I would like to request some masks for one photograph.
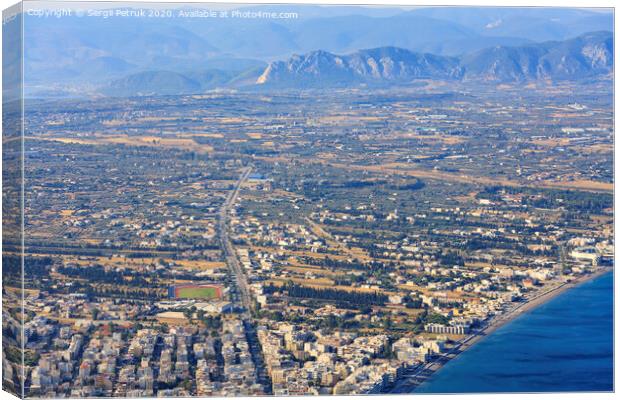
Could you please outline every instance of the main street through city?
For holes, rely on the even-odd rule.
[[[232,299],[235,305],[244,307],[243,316],[249,318],[249,311],[251,310],[252,302],[246,277],[240,263],[229,235],[228,223],[228,219],[230,211],[234,206],[239,194],[241,186],[246,182],[253,168],[247,167],[244,171],[227,197],[219,212],[218,221],[218,232],[227,265],[236,281],[237,291],[232,294]]]
[[[218,233],[227,265],[230,270],[231,274],[235,279],[236,286],[231,287],[231,300],[237,308],[241,307],[243,310],[240,315],[244,325],[253,361],[255,365],[258,381],[264,386],[266,393],[271,393],[271,384],[264,365],[262,353],[251,314],[253,304],[250,292],[248,281],[232,242],[230,238],[228,222],[230,211],[233,209],[236,202],[241,188],[248,179],[252,171],[252,167],[246,167],[233,188],[228,195],[219,212],[218,219]]]

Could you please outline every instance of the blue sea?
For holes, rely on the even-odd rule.
[[[497,330],[448,363],[428,380],[416,389],[415,393],[517,392],[605,391],[613,391],[613,273],[609,273],[564,292],[548,302],[522,315]]]

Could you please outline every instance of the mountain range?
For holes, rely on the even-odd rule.
[[[505,83],[524,83],[543,80],[548,81],[577,80],[611,76],[613,69],[613,35],[608,32],[592,32],[564,41],[553,41],[521,46],[495,46],[458,57],[422,53],[396,47],[384,47],[362,50],[340,56],[320,49],[301,55],[294,55],[285,61],[275,61],[262,68],[258,67],[240,72],[220,70],[184,74],[168,71],[152,71],[139,73],[114,81],[104,89],[106,94],[121,96],[148,94],[198,93],[215,88],[307,88],[350,87],[362,84],[380,86],[411,83],[419,79],[450,81],[479,81]]]
[[[478,80],[502,82],[523,82],[537,80],[574,80],[609,74],[613,71],[613,38],[610,32],[593,32],[565,41],[515,46],[496,46],[458,57],[453,57],[414,52],[400,48],[386,47],[358,51],[348,55],[341,56],[322,51],[316,51],[303,55],[295,55],[288,60],[271,63],[257,80],[258,84],[276,86],[311,87],[341,85],[349,85],[353,83],[375,83],[406,82],[422,78],[438,80]]]
[[[425,53],[419,53],[396,47],[383,47],[367,50],[361,50],[348,55],[341,56],[320,50],[303,55],[295,55],[286,61],[271,62],[255,83],[263,85],[290,86],[297,87],[347,85],[360,82],[375,82],[379,83],[394,82],[404,82],[423,78],[444,80],[449,79],[459,79],[463,77],[463,69],[457,57],[441,56]]]
[[[329,57],[327,53],[351,55],[363,49],[380,53],[394,47],[418,54],[419,63],[428,63],[428,67],[410,71],[406,68],[402,73],[423,75],[432,71],[458,75],[458,71],[444,71],[440,64],[452,65],[454,57],[462,69],[465,58],[490,48],[520,48],[546,41],[560,42],[591,31],[613,31],[613,11],[608,9],[484,7],[432,7],[428,8],[290,5],[240,5],[239,11],[293,12],[297,17],[288,19],[205,18],[140,18],[69,16],[61,18],[40,18],[25,15],[24,46],[25,87],[28,95],[33,96],[43,93],[73,93],[99,91],[107,94],[122,93],[153,93],[153,84],[171,79],[165,90],[155,88],[155,92],[172,93],[177,87],[184,91],[244,85],[261,76],[266,68],[279,60],[287,60],[295,54],[308,56],[319,49],[326,53],[313,56]],[[410,57],[398,50],[394,57]],[[469,72],[462,70],[464,79]]]

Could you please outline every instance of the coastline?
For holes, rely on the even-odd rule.
[[[548,288],[544,288],[532,294],[532,298],[527,298],[525,302],[518,303],[501,314],[492,318],[481,328],[457,342],[457,344],[448,352],[442,355],[430,362],[419,366],[411,370],[395,382],[388,393],[399,394],[413,393],[416,388],[427,380],[435,373],[451,360],[455,358],[498,329],[520,316],[528,312],[549,301],[568,290],[576,287],[584,283],[614,271],[613,267],[609,268],[602,268],[592,273],[585,275],[579,277],[570,282],[560,283]]]

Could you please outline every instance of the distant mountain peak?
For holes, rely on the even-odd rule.
[[[321,50],[313,51],[303,55],[294,55],[286,61],[278,61],[270,63],[263,73],[257,80],[256,84],[307,84],[318,83],[334,85],[355,83],[388,81],[393,82],[405,82],[423,78],[442,77],[446,79],[451,79],[460,77],[462,73],[456,58],[413,52],[406,49],[389,46],[362,50],[346,55],[337,55]]]

